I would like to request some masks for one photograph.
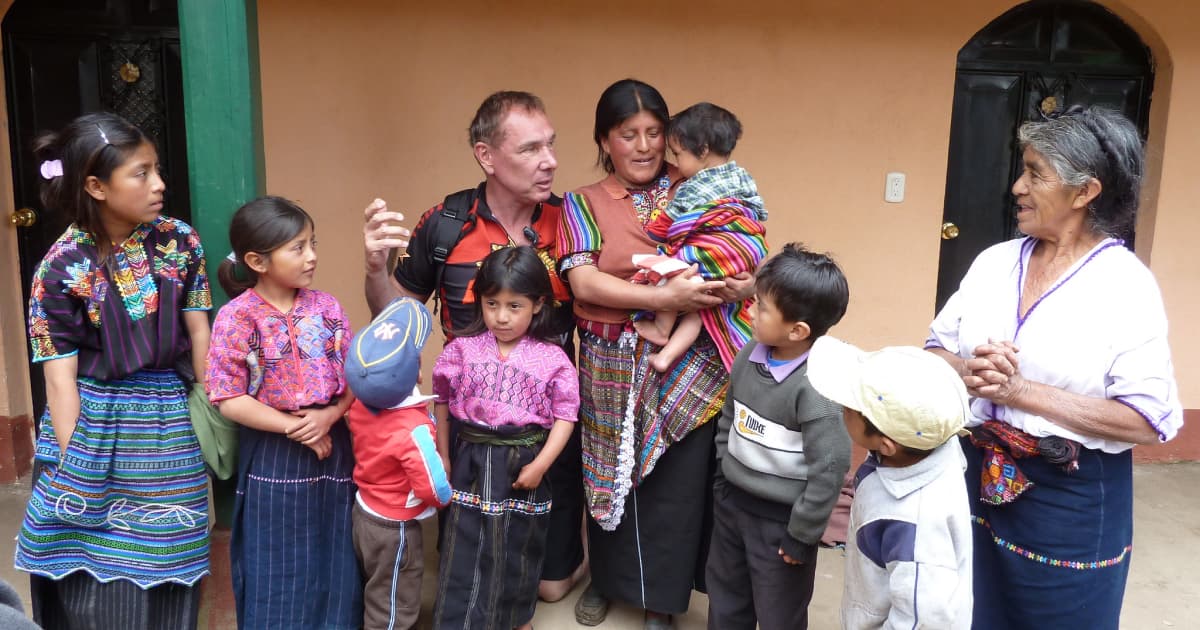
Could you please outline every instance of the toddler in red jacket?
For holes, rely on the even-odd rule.
[[[420,610],[420,592],[423,569],[423,547],[420,520],[434,516],[449,500],[452,492],[436,448],[435,425],[427,404],[434,397],[421,395],[416,387],[420,366],[420,353],[430,333],[432,321],[426,306],[410,298],[397,298],[353,338],[345,366],[347,383],[356,398],[347,415],[356,462],[353,477],[358,489],[352,514],[354,547],[366,581],[364,592],[364,628],[415,628]]]

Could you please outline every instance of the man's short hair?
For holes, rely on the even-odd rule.
[[[511,109],[521,108],[529,112],[545,113],[544,105],[540,98],[531,93],[522,91],[498,91],[488,96],[479,107],[469,127],[469,144],[473,147],[480,142],[495,146],[503,141],[501,124],[505,116]]]
[[[756,274],[756,291],[770,298],[786,321],[807,323],[811,332],[810,338],[815,340],[840,321],[847,309],[849,298],[848,283],[842,271],[829,255],[811,252],[798,243],[787,243],[782,250],[762,265]]]

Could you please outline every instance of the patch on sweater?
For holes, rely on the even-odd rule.
[[[890,562],[913,562],[915,557],[916,524],[906,521],[887,519],[879,519],[861,525],[856,533],[856,540],[859,551],[879,568],[885,569]]]
[[[740,401],[734,401],[734,421],[729,440],[729,454],[749,469],[771,475],[792,479],[807,479],[807,468],[804,452],[803,436],[801,432],[789,430],[783,426],[761,416]]]

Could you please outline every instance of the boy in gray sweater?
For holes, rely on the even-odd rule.
[[[808,626],[808,605],[813,593],[817,545],[833,508],[849,464],[851,443],[842,420],[841,407],[818,394],[809,384],[806,361],[812,343],[843,317],[850,297],[846,280],[838,266],[826,255],[811,253],[798,244],[789,244],[760,268],[756,280],[756,298],[752,308],[753,340],[738,353],[733,365],[729,392],[719,420],[716,437],[718,468],[714,485],[714,522],[706,574],[709,599],[708,628],[712,630],[800,629]]]

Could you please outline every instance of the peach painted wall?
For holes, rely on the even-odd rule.
[[[922,342],[933,308],[956,53],[980,28],[1012,6],[1011,2],[744,2],[731,12],[728,2],[631,2],[620,0],[604,5],[526,1],[423,3],[361,0],[350,6],[313,0],[261,0],[259,18],[268,189],[297,199],[317,217],[323,256],[317,284],[337,294],[360,326],[368,316],[361,296],[360,209],[377,195],[414,217],[447,192],[472,185],[481,177],[465,142],[465,128],[479,100],[495,89],[528,89],[542,96],[559,133],[558,189],[569,189],[598,179],[590,130],[596,97],[610,81],[633,75],[657,86],[675,110],[699,100],[714,100],[740,115],[746,130],[735,157],[755,175],[772,214],[769,229],[772,244],[795,240],[835,253],[851,280],[850,312],[835,333],[868,346]],[[1200,407],[1200,328],[1182,325],[1200,318],[1193,246],[1200,233],[1200,214],[1191,211],[1200,187],[1192,173],[1200,163],[1200,77],[1193,72],[1172,75],[1171,67],[1193,68],[1200,64],[1200,51],[1189,28],[1200,11],[1169,0],[1144,0],[1133,10],[1119,4],[1111,8],[1140,30],[1159,61],[1151,150],[1157,169],[1150,177],[1153,226],[1142,225],[1139,253],[1151,263],[1162,285],[1172,323],[1172,344],[1185,406]],[[907,197],[901,205],[882,202],[884,175],[891,170],[907,173]],[[721,15],[722,28],[712,28],[712,15]]]

